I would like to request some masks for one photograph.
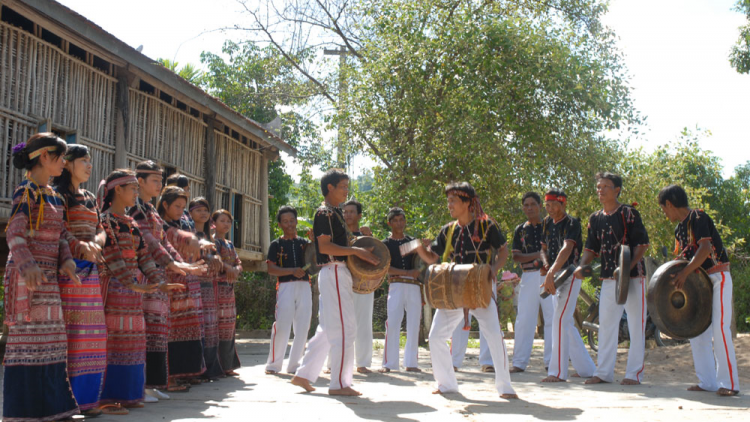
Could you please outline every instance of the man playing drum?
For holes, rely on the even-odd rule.
[[[545,205],[548,215],[543,221],[542,258],[546,272],[543,286],[545,291],[554,296],[555,311],[553,321],[552,357],[549,364],[548,375],[542,382],[565,382],[568,377],[568,363],[570,359],[579,376],[585,378],[593,376],[596,366],[587,351],[574,322],[573,316],[582,281],[571,276],[559,289],[555,289],[554,278],[567,267],[577,263],[582,245],[582,238],[580,221],[566,214],[567,195],[560,189],[552,189],[545,194]]]
[[[372,365],[373,343],[373,314],[374,292],[367,294],[363,294],[355,293],[353,297],[356,320],[357,332],[355,342],[355,363],[358,373],[366,374],[372,372],[368,367]],[[359,223],[362,217],[362,204],[355,200],[348,200],[343,207],[343,215],[349,231],[356,237],[363,236],[372,236],[372,233],[368,227],[364,227],[360,228]]]
[[[294,340],[290,353],[287,368],[288,373],[295,373],[303,356],[312,314],[312,295],[309,275],[304,271],[304,248],[310,243],[307,239],[297,236],[297,210],[290,206],[282,206],[277,212],[277,221],[284,234],[270,244],[267,257],[268,273],[278,278],[276,286],[276,309],[268,360],[265,369],[267,374],[275,374],[281,371],[290,335],[290,329],[294,329]]]
[[[401,256],[400,246],[415,239],[405,234],[405,229],[407,224],[404,210],[395,206],[389,210],[387,216],[387,222],[391,230],[391,236],[382,241],[388,248],[391,258],[391,265],[388,271],[389,279],[389,289],[387,303],[387,314],[385,344],[382,373],[399,370],[399,340],[402,322],[405,311],[407,320],[406,326],[407,338],[404,353],[404,364],[406,371],[415,372],[422,372],[418,367],[418,339],[422,308],[422,299],[421,284],[419,280],[419,270],[413,268],[413,255]]]
[[[542,234],[541,209],[541,198],[536,192],[527,192],[522,198],[523,213],[527,216],[527,221],[517,226],[514,233],[512,246],[513,260],[520,265],[523,271],[519,287],[518,304],[518,311],[514,326],[515,340],[511,373],[524,372],[530,360],[538,314],[540,306],[544,317],[544,360],[545,369],[549,367],[552,349],[552,323],[554,316],[554,305],[552,296],[541,298],[538,290],[542,282],[540,271],[542,266],[541,249]]]
[[[648,248],[649,238],[638,211],[632,206],[619,203],[618,199],[622,188],[622,178],[618,175],[607,172],[596,174],[596,189],[598,198],[603,208],[590,216],[588,226],[588,234],[581,263],[582,266],[589,265],[597,255],[601,260],[601,277],[602,282],[599,311],[599,332],[598,365],[593,377],[585,384],[609,383],[613,382],[620,322],[624,309],[627,315],[630,342],[626,373],[620,385],[636,385],[641,383],[644,368],[646,309],[646,272],[643,257]],[[617,303],[615,274],[622,245],[628,245],[632,255],[629,268],[618,270],[628,272],[630,280],[628,284],[627,299],[624,305]],[[576,278],[582,278],[580,267],[576,272]]]
[[[665,215],[670,221],[678,223],[675,230],[676,246],[675,253],[682,259],[689,260],[688,264],[674,279],[675,287],[679,289],[683,286],[688,275],[701,267],[706,270],[713,284],[712,322],[708,329],[697,337],[690,339],[696,373],[700,384],[689,387],[688,391],[715,391],[722,396],[733,396],[739,394],[739,382],[737,365],[730,326],[732,319],[732,280],[729,269],[729,260],[721,238],[711,218],[703,211],[689,208],[687,194],[680,186],[671,185],[661,190],[658,196],[659,203]]]
[[[313,223],[313,231],[317,252],[317,263],[322,267],[318,276],[320,292],[320,322],[315,335],[309,342],[302,363],[291,382],[309,392],[314,391],[312,385],[317,379],[330,351],[332,370],[329,391],[329,395],[362,395],[351,387],[354,361],[353,345],[356,332],[355,315],[351,273],[345,263],[347,256],[356,255],[361,259],[374,265],[379,264],[379,258],[368,250],[349,246],[349,238],[341,209],[337,206],[347,199],[349,187],[349,177],[340,169],[331,169],[324,174],[321,180],[321,191],[326,200],[317,211]]]
[[[448,184],[445,189],[448,209],[452,218],[457,219],[443,227],[428,251],[423,245],[416,250],[425,263],[432,264],[441,261],[459,264],[488,264],[492,248],[499,250],[489,272],[493,278],[505,263],[508,255],[505,239],[497,223],[484,213],[475,190],[468,182]],[[458,383],[453,369],[451,355],[447,343],[454,329],[464,317],[463,309],[436,309],[429,336],[432,366],[437,386],[436,394],[453,393],[458,392]],[[503,399],[519,398],[511,385],[508,360],[499,321],[496,302],[493,298],[485,308],[473,309],[472,313],[477,319],[487,341],[493,360],[496,364],[495,386]]]

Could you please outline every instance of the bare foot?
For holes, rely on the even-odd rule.
[[[315,388],[311,386],[310,382],[307,379],[296,376],[291,380],[292,384],[303,388],[306,392],[310,392],[315,391]]]
[[[265,374],[270,375],[277,374],[277,371],[269,370],[265,370]]]
[[[347,387],[342,389],[330,390],[329,388],[329,395],[351,396],[359,396],[363,394],[355,390],[350,387]]]
[[[622,380],[620,384],[623,385],[638,385],[641,383],[637,380],[629,379],[626,378]]]
[[[739,390],[732,390],[724,388],[720,388],[716,393],[717,395],[722,396],[728,397],[731,396],[735,396],[739,394]]]
[[[323,370],[323,373],[326,374],[331,374],[331,369],[329,368],[327,368]]]
[[[432,394],[439,395],[443,395],[444,393],[438,389],[437,389],[433,391]]]
[[[566,382],[566,380],[564,380],[555,376],[549,376],[545,378],[540,382],[547,383]]]
[[[708,391],[703,389],[697,385],[694,385],[687,388],[687,391]]]
[[[367,374],[372,373],[372,371],[365,367],[359,367],[356,369],[358,373],[363,374]]]
[[[481,370],[482,372],[489,373],[494,373],[495,371],[495,370],[494,366],[490,365],[482,365]]]
[[[519,398],[517,394],[501,394],[500,397],[504,399],[517,399]]]
[[[406,370],[408,372],[422,372],[422,370],[420,368],[416,367],[407,367]]]
[[[511,373],[518,373],[525,372],[525,370],[515,366],[514,366],[508,371]]]
[[[389,373],[392,371],[388,368],[384,367],[380,369],[377,371],[380,373]]]
[[[585,381],[585,384],[591,384],[608,383],[596,376],[593,377]]]
[[[455,372],[459,372],[459,368],[455,366],[453,367],[454,371]]]

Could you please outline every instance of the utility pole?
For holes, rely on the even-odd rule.
[[[339,117],[337,143],[337,167],[345,169],[348,161],[346,151],[346,144],[348,140],[346,131],[346,127],[342,124],[343,116],[343,107],[342,105],[345,101],[347,93],[347,86],[346,79],[344,75],[344,69],[346,65],[346,57],[349,53],[343,45],[336,49],[324,49],[324,55],[339,56],[339,72],[338,91],[339,91],[337,108],[338,108]]]

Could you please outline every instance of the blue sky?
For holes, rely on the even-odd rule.
[[[731,10],[735,0],[613,0],[603,22],[615,30],[629,70],[635,105],[647,119],[641,137],[631,140],[630,147],[642,147],[647,150],[675,141],[683,127],[711,130],[712,136],[702,142],[702,147],[711,150],[723,160],[726,176],[731,175],[733,168],[750,160],[750,75],[739,75],[729,66],[728,55],[738,36],[738,28],[745,20],[742,15]],[[235,0],[128,0],[128,7],[113,9],[111,2],[98,0],[57,0],[83,15],[133,47],[144,46],[143,53],[153,58],[162,57],[174,59],[180,63],[200,64],[200,52],[205,51],[219,52],[225,38],[241,39],[242,33],[203,32],[246,22],[247,18]],[[372,165],[369,159],[362,157],[352,162],[354,174]],[[288,160],[289,168],[294,174],[301,169]]]

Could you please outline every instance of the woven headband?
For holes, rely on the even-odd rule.
[[[447,192],[446,195],[452,195],[459,196],[467,198],[471,198],[469,194],[463,191],[456,189],[452,189]]]
[[[50,152],[54,151],[58,149],[58,146],[54,145],[53,146],[49,146],[40,148],[28,154],[29,160],[31,160],[41,155],[44,151],[48,151]]]
[[[552,194],[546,194],[545,197],[545,201],[557,201],[563,204],[567,204],[567,199],[565,196]]]
[[[127,175],[115,179],[107,183],[106,184],[106,190],[108,191],[112,189],[117,186],[120,186],[130,184],[137,184],[138,182],[136,177],[132,175]],[[106,181],[102,181],[103,184]]]
[[[189,208],[189,212],[191,212],[199,208],[203,207],[209,209],[207,208],[209,207],[202,203],[198,203]]]

